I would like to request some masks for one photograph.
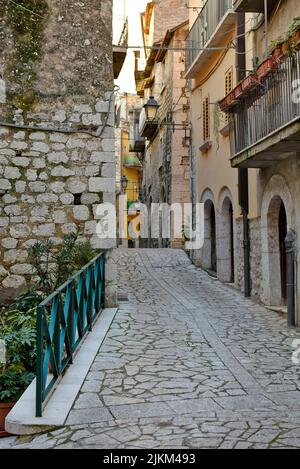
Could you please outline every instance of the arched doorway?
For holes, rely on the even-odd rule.
[[[159,247],[162,248],[167,248],[169,244],[169,238],[165,236],[167,236],[167,232],[169,232],[168,210],[166,206],[167,201],[166,200],[166,191],[164,186],[162,186],[160,194],[160,204],[161,208],[159,212]]]
[[[234,215],[233,206],[230,198],[226,195],[221,206],[220,215],[220,224],[218,232],[218,276],[221,281],[228,283],[234,283],[235,279],[235,258],[234,254],[235,248],[234,237],[235,239],[234,220]]]
[[[286,252],[285,241],[287,234],[287,216],[284,204],[282,201],[280,209],[278,223],[279,239],[280,259],[281,281],[281,285],[282,303],[285,304],[287,303],[287,259]]]
[[[217,261],[216,238],[216,213],[214,204],[212,200],[208,199],[204,204],[204,215],[205,219],[204,232],[204,246],[203,244],[201,259],[202,257],[202,266],[206,269],[211,271],[217,274]]]
[[[152,248],[153,247],[152,242],[152,203],[153,201],[151,195],[149,199],[148,214],[148,235],[147,246],[148,248]]]
[[[268,212],[267,220],[268,238],[269,269],[270,281],[270,304],[273,306],[281,306],[286,304],[287,298],[286,273],[286,261],[285,240],[288,228],[285,204],[279,196],[275,196],[271,201]]]
[[[210,213],[210,251],[211,263],[210,261],[211,266],[211,270],[216,273],[217,273],[217,262],[216,241],[216,217],[215,208],[213,204],[211,204]]]
[[[294,224],[294,202],[289,187],[288,181],[280,175],[274,175],[267,184],[264,191],[261,208],[261,230],[262,252],[262,299],[265,304],[278,307],[282,306],[286,304],[286,267],[285,238],[288,231]]]

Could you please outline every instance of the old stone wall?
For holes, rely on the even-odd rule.
[[[0,74],[6,85],[6,100],[0,107],[0,293],[11,290],[15,293],[32,281],[32,268],[28,259],[28,248],[37,240],[52,239],[58,246],[65,234],[78,230],[82,238],[90,239],[94,247],[100,249],[112,249],[115,245],[115,240],[99,240],[96,234],[96,226],[99,221],[96,211],[97,204],[104,202],[115,203],[114,103],[112,28],[112,0],[84,0],[80,2],[52,0],[18,0],[11,2],[0,0]],[[108,286],[108,304],[115,304],[116,291],[113,254],[109,254],[106,275]]]
[[[150,93],[158,100],[160,105],[158,113],[161,124],[154,137],[148,145],[144,161],[143,188],[144,199],[156,203],[166,203],[170,204],[179,203],[183,204],[190,201],[189,178],[188,143],[184,136],[189,136],[188,121],[188,98],[187,83],[184,77],[185,70],[184,51],[171,51],[166,53],[163,60],[154,64],[152,75],[155,79]],[[170,48],[175,48],[179,41],[184,41],[188,31],[187,23],[174,31],[170,44]],[[152,241],[152,247],[160,246],[183,247],[183,242],[181,238],[172,242],[168,240]]]
[[[154,28],[154,42],[162,39],[168,30],[170,30],[176,27],[188,19],[188,13],[187,4],[186,0],[161,0],[158,2],[156,2],[154,13],[154,19],[155,23]]]
[[[20,288],[29,283],[33,272],[28,260],[28,248],[37,240],[50,239],[59,245],[63,236],[78,230],[82,237],[90,239],[95,248],[114,248],[114,240],[100,241],[96,234],[97,215],[96,210],[99,203],[106,202],[115,203],[115,163],[113,128],[114,116],[113,101],[108,100],[112,93],[107,94],[108,101],[97,102],[93,108],[89,105],[79,105],[74,108],[74,112],[82,122],[93,121],[102,122],[108,117],[108,124],[104,130],[101,138],[78,132],[73,134],[50,131],[35,131],[10,129],[4,126],[0,127],[0,190],[1,198],[0,235],[1,239],[0,262],[1,266],[0,275],[2,286],[6,288]],[[58,126],[57,118],[69,122],[73,118],[62,110],[59,115],[52,116],[52,121],[47,120],[47,127]],[[42,116],[32,114],[38,125]],[[112,108],[109,113],[109,102]]]
[[[250,257],[251,279],[251,296],[260,300],[262,296],[262,287],[263,283],[262,272],[262,267],[261,263],[262,255],[261,251],[262,247],[261,238],[261,225],[260,218],[258,218],[249,220],[250,238]],[[241,218],[236,219],[236,236],[235,259],[235,265],[236,269],[235,276],[235,284],[237,288],[244,292],[244,257],[243,234],[243,219]]]
[[[21,108],[27,111],[39,111],[43,108],[71,107],[82,102],[93,105],[97,98],[104,98],[106,92],[112,88],[113,80],[112,17],[112,0],[83,0],[79,2],[68,0],[20,0],[12,2],[0,0],[0,75],[5,79],[8,97],[6,105],[1,107],[1,116],[5,112],[12,117],[13,108]]]

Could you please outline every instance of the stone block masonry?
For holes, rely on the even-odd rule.
[[[113,203],[115,198],[114,147],[113,55],[112,36],[112,0],[63,0],[18,0],[11,2],[0,0],[0,75],[5,84],[6,95],[0,106],[0,300],[30,284],[33,274],[27,250],[35,241],[51,239],[59,246],[64,236],[78,229],[83,239],[89,239],[96,248],[110,249],[116,245],[114,240],[101,243],[95,235],[96,231],[95,207],[98,203],[109,201]],[[108,297],[108,305],[115,305],[114,267],[113,253],[109,253],[106,273]]]
[[[104,201],[115,192],[114,165],[114,130],[112,126],[106,126],[103,133],[104,138],[94,137],[79,131],[71,134],[52,131],[21,130],[0,126],[0,287],[18,289],[30,284],[32,273],[32,268],[28,261],[28,249],[34,242],[44,239],[52,239],[58,246],[62,241],[62,237],[78,229],[82,238],[89,239],[96,248],[100,246],[96,235],[95,206]],[[107,111],[113,120],[114,106],[111,98],[112,92],[107,92],[106,97],[102,102],[96,101],[93,109],[84,105],[75,109],[84,130],[83,120],[96,120],[101,123],[107,120]],[[42,126],[51,128],[56,126],[55,117],[50,115],[47,124],[43,121]],[[40,116],[32,114],[31,118],[36,126],[41,125]],[[74,111],[64,112],[64,121],[69,122]],[[114,240],[108,240],[103,247],[107,249],[115,247]],[[110,101],[110,109],[106,106]]]

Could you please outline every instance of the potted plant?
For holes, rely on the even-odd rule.
[[[274,48],[272,52],[272,56],[275,63],[280,63],[284,56],[283,45],[284,42],[283,39],[277,39],[279,40],[272,41]]]
[[[288,32],[290,45],[293,50],[299,50],[300,46],[300,17],[295,17],[289,28]]]
[[[9,435],[5,430],[5,420],[7,416],[17,401],[21,396],[25,390],[30,384],[34,377],[33,373],[30,373],[21,368],[19,369],[9,365],[6,369],[5,365],[0,372],[0,438]]]
[[[273,57],[269,57],[260,64],[257,69],[257,75],[259,79],[262,79],[266,77],[275,71],[277,67],[277,63],[274,61]]]
[[[242,85],[240,82],[234,89],[233,92],[234,90],[234,95],[237,100],[238,100],[243,96],[243,92]]]
[[[238,104],[239,100],[236,97],[235,93],[235,89],[233,90],[219,102],[219,104],[221,111],[226,112],[227,112],[237,104]]]
[[[256,74],[257,73],[250,73],[242,82],[241,84],[243,92],[243,93],[247,93],[253,89],[258,85],[258,78]]]
[[[16,330],[6,325],[1,332],[0,340],[2,344],[5,344],[5,354],[1,353],[0,374],[0,437],[7,436],[5,429],[5,419],[10,411],[34,378],[35,360],[35,348],[36,336],[34,327],[22,326]]]

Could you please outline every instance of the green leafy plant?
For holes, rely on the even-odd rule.
[[[35,370],[36,355],[35,351],[36,339],[36,333],[35,328],[29,327],[23,327],[18,330],[14,330],[8,327],[0,337],[4,342],[6,346],[6,360],[9,365],[13,365],[25,370],[31,371]]]
[[[62,244],[58,247],[51,241],[37,242],[31,247],[29,256],[36,275],[36,285],[21,294],[4,314],[0,316],[1,327],[0,332],[0,339],[5,344],[6,352],[5,363],[0,363],[0,402],[16,402],[34,377],[36,362],[36,327],[37,307],[45,297],[49,295],[54,289],[66,281],[69,277],[88,263],[96,254],[89,242],[85,241],[79,241],[77,232],[64,237]]]
[[[23,327],[19,330],[16,331],[11,328],[6,326],[1,332],[0,339],[5,344],[6,352],[5,363],[0,363],[0,402],[13,402],[17,401],[26,388],[34,378],[34,373],[36,358],[35,348],[36,340],[35,328]]]
[[[0,371],[0,402],[4,403],[15,402],[19,399],[25,390],[27,388],[34,378],[34,374],[29,372],[21,372],[11,368],[1,373]]]
[[[53,289],[53,277],[50,266],[52,258],[52,252],[54,248],[54,243],[49,240],[45,241],[37,242],[29,249],[29,260],[33,267],[35,271],[38,281],[38,286],[45,294],[49,294]]]
[[[65,282],[71,276],[89,262],[96,254],[89,241],[79,241],[79,232],[63,236],[62,243],[58,248],[52,241],[44,241],[35,243],[30,250],[29,256],[37,277],[38,288],[44,293],[48,295],[56,288]]]
[[[256,56],[252,59],[253,71],[256,72],[259,66],[260,62],[259,57]]]
[[[289,27],[287,35],[288,33],[289,37],[291,35],[296,31],[300,29],[300,17],[294,17],[294,18],[292,22]]]
[[[95,250],[91,246],[90,242],[86,241],[87,242],[81,242],[77,244],[75,244],[72,252],[71,261],[71,266],[72,272],[79,270],[92,260],[96,255],[97,254]]]
[[[75,245],[77,241],[78,235],[77,233],[72,233],[63,238],[63,243],[61,248],[57,254],[52,253],[53,259],[55,266],[54,279],[55,277],[55,287],[57,287],[65,282],[72,273],[71,261],[72,263],[72,255]]]
[[[43,296],[41,292],[38,292],[34,289],[28,289],[20,295],[9,309],[7,313],[7,321],[14,330],[18,330],[23,327],[30,327],[34,328],[36,323],[36,319],[37,307],[39,303],[43,300]]]
[[[272,40],[271,42],[273,47],[275,47],[275,48],[283,44],[284,40],[285,39],[281,37],[279,38],[275,39],[277,40]]]

